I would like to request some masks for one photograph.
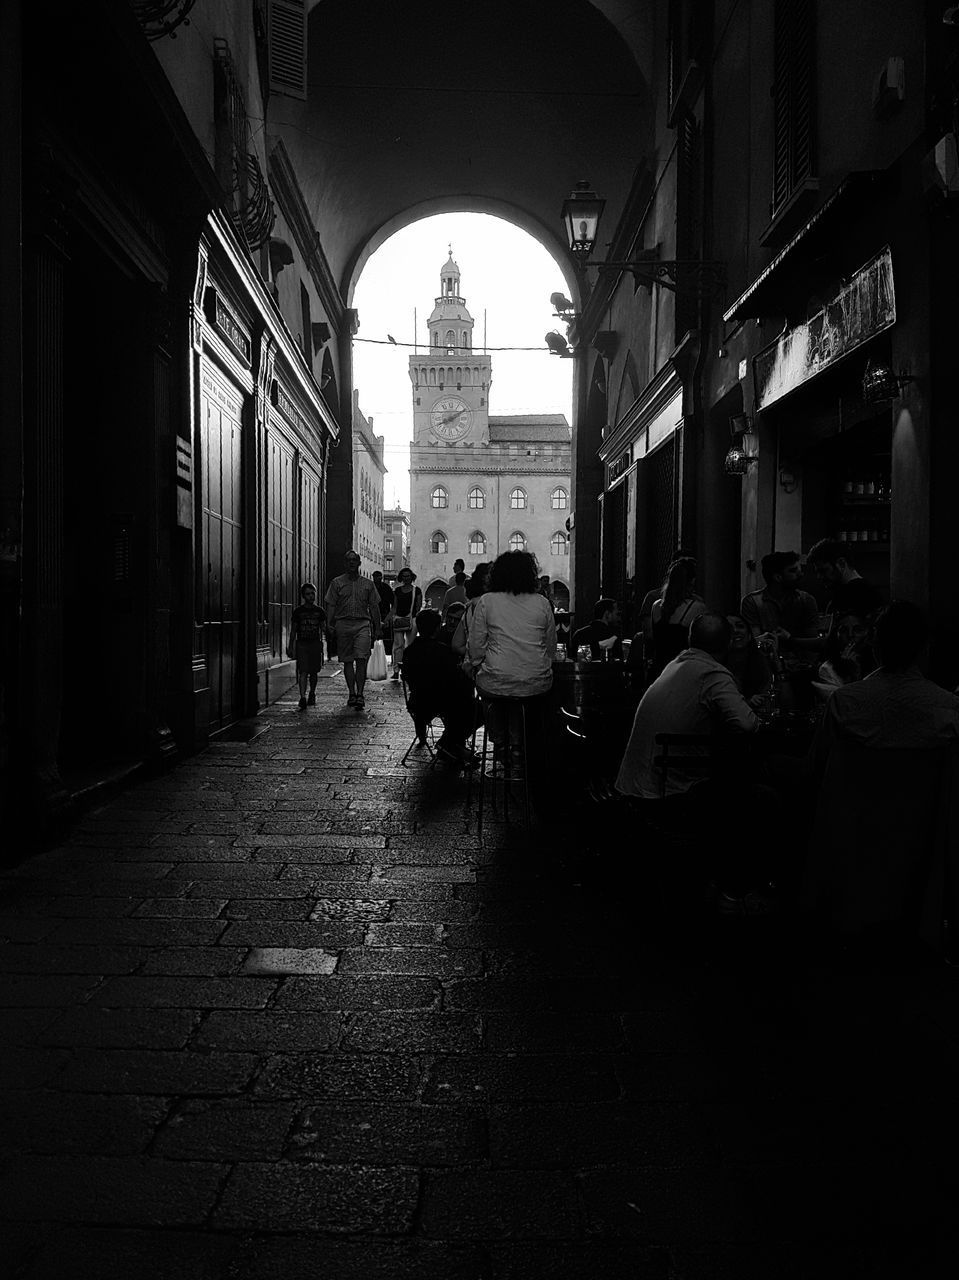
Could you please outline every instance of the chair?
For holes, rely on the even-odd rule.
[[[952,747],[925,749],[876,749],[840,738],[830,746],[819,791],[801,894],[800,908],[824,921],[835,933],[848,936],[897,936],[904,941],[919,940],[942,956],[955,945],[947,934],[957,926],[957,885],[959,881],[959,749]]]
[[[415,733],[400,762],[401,767],[405,767],[408,758],[413,750],[424,745],[430,757],[430,770],[434,768],[436,763],[435,738],[434,723],[438,716],[431,717],[425,724],[419,721],[410,706],[410,695],[405,675],[401,674],[401,681],[405,705],[407,712],[414,721]]]
[[[488,730],[484,728],[482,752],[481,756],[477,830],[478,840],[482,843],[486,785],[487,781],[492,782],[492,804],[495,809],[495,791],[497,782],[503,782],[503,813],[505,821],[509,822],[509,808],[510,788],[517,779],[512,775],[512,750],[507,746],[502,775],[497,776],[495,770],[487,774],[487,750],[489,742]],[[484,714],[492,706],[502,706],[506,709],[507,744],[510,740],[509,730],[514,713],[519,715],[522,765],[522,779],[524,787],[524,800],[525,828],[530,828],[529,766],[527,728],[527,704],[531,699],[515,698],[483,698]],[[488,721],[488,713],[484,715],[484,720]],[[495,758],[490,761],[492,765],[496,764]]]
[[[683,773],[709,777],[714,767],[717,740],[715,735],[660,733],[653,739],[660,751],[653,759],[653,765],[660,775],[660,797],[665,798],[668,793],[668,777],[670,768],[679,768],[681,763]]]

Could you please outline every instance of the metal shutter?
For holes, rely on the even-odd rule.
[[[814,83],[814,8],[810,0],[778,0],[775,13],[774,74],[772,93],[774,104],[774,161],[771,215],[775,216],[799,185],[813,173],[814,129],[813,91]]]

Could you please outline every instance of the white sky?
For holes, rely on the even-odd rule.
[[[550,355],[543,339],[548,330],[566,331],[548,303],[551,292],[569,292],[562,271],[546,249],[526,232],[499,218],[481,214],[457,213],[427,217],[397,232],[370,257],[356,285],[353,304],[359,312],[360,327],[354,345],[354,381],[361,410],[372,419],[374,432],[385,437],[384,505],[409,507],[409,445],[412,438],[412,390],[407,366],[412,346],[375,345],[362,339],[386,340],[389,333],[401,344],[414,341],[414,307],[417,313],[416,336],[423,350],[427,340],[427,321],[440,290],[440,273],[450,246],[461,273],[461,291],[474,322],[473,347],[482,350],[484,309],[486,313],[486,341],[489,347],[537,347],[535,351],[491,351],[490,414],[563,413],[571,421],[572,361]]]

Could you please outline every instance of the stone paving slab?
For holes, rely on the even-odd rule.
[[[345,707],[339,668],[331,668],[307,713],[290,693],[261,715],[270,730],[247,743],[218,742],[165,775],[139,780],[89,813],[65,843],[0,873],[0,1205],[6,1256],[18,1280],[95,1276],[97,1280],[707,1280],[889,1280],[959,1275],[955,1153],[959,1135],[959,976],[947,969],[903,976],[818,971],[767,930],[672,935],[630,866],[595,839],[593,812],[564,810],[558,829],[536,816],[531,832],[491,816],[481,848],[462,775],[398,763],[411,735],[399,688],[370,686],[365,714]]]

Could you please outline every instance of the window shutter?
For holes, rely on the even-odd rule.
[[[814,171],[814,132],[813,75],[814,55],[813,5],[807,0],[778,0],[775,15],[774,77],[772,93],[774,104],[774,159],[771,213],[774,217],[792,194]]]
[[[306,0],[269,0],[269,88],[271,93],[280,94],[306,100],[307,94],[307,21]]]

